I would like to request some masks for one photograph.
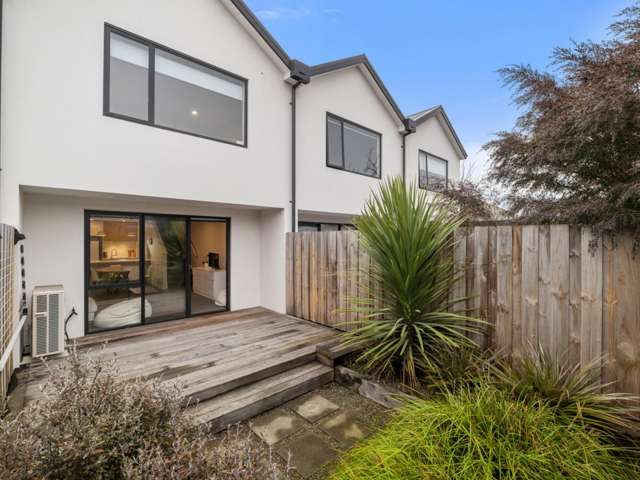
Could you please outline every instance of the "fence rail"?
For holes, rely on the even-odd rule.
[[[11,375],[13,371],[13,358],[9,351],[17,327],[18,317],[18,308],[16,298],[16,281],[17,276],[16,260],[17,250],[14,243],[15,230],[11,226],[0,224],[0,359],[6,358],[6,362],[0,363],[0,405],[6,397]]]
[[[632,235],[597,236],[588,228],[565,225],[481,225],[460,228],[455,234],[456,242],[453,257],[457,270],[464,273],[451,292],[452,298],[467,298],[456,309],[469,309],[490,324],[485,333],[476,340],[483,344],[494,346],[515,357],[521,356],[525,350],[540,343],[553,357],[584,365],[604,359],[601,364],[603,383],[616,382],[614,389],[640,394],[640,247]],[[357,231],[309,232],[290,233],[287,237],[287,309],[289,314],[345,330],[352,329],[362,321],[357,314],[340,312],[357,293],[357,283],[349,272],[366,271],[370,259],[362,248]]]

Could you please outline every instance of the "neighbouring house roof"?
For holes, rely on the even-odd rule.
[[[406,117],[404,115],[391,94],[367,57],[363,54],[336,60],[312,66],[308,66],[301,62],[291,58],[246,4],[244,0],[227,0],[234,6],[266,44],[288,69],[299,74],[301,68],[308,70],[302,73],[303,78],[306,74],[311,77],[329,73],[352,67],[360,67],[366,69],[393,112],[406,127],[407,131],[411,131],[413,122],[418,125],[432,116],[440,114],[438,118],[442,118],[443,123],[450,133],[463,158],[467,158],[467,154],[460,140],[442,106],[436,106]]]
[[[400,121],[400,123],[404,123],[405,117],[401,110],[393,98],[389,91],[369,60],[366,55],[363,54],[340,59],[316,65],[310,67],[310,77],[329,73],[352,67],[362,67],[366,69],[384,97],[388,101],[389,105]]]
[[[462,157],[465,159],[468,157],[467,153],[464,147],[450,121],[442,105],[439,105],[432,107],[413,114],[408,117],[415,122],[417,126],[429,119],[435,117],[439,119],[448,131],[458,148]]]

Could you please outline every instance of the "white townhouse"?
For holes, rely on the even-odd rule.
[[[27,295],[40,285],[63,285],[66,314],[77,309],[67,328],[70,337],[208,313],[258,306],[285,312],[285,233],[295,229],[320,230],[349,228],[368,195],[385,177],[399,175],[424,187],[457,179],[466,152],[441,106],[405,117],[365,55],[310,66],[289,57],[242,0],[2,0],[1,40],[0,222],[13,225],[25,235]]]

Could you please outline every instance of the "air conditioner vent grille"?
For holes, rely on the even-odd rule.
[[[36,313],[46,313],[47,311],[47,296],[45,295],[38,295],[36,298]]]
[[[33,290],[32,310],[33,315],[32,332],[32,356],[38,357],[60,353],[64,351],[64,330],[62,322],[64,317],[62,309],[64,304],[64,291],[61,285],[37,287]]]
[[[35,330],[36,342],[35,340],[36,349],[35,354],[38,356],[43,355],[47,353],[47,320],[46,315],[38,315],[36,318],[36,326]]]
[[[49,351],[54,352],[60,350],[59,339],[59,294],[52,294],[48,296],[49,300]]]

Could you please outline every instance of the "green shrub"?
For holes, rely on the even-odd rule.
[[[363,327],[344,335],[344,342],[364,349],[359,359],[367,370],[377,375],[393,375],[412,387],[417,384],[420,373],[433,368],[434,353],[442,348],[457,348],[474,344],[466,335],[479,321],[450,311],[453,303],[448,294],[457,278],[450,253],[454,247],[453,233],[464,221],[444,205],[429,199],[426,192],[413,186],[407,187],[401,178],[393,178],[384,182],[378,192],[373,192],[356,223],[362,239],[363,246],[372,260],[371,283],[359,286],[359,295],[352,310],[361,314],[365,319]]]
[[[513,400],[508,392],[499,390],[489,385],[479,385],[473,390],[463,389],[456,393],[449,393],[432,400],[420,400],[408,405],[379,433],[345,455],[330,478],[334,480],[374,479],[378,480],[475,479],[587,480],[637,478],[638,468],[623,458],[623,451],[611,446],[600,436],[577,423],[569,424],[560,421],[551,409],[543,404],[533,405]]]
[[[434,353],[433,367],[425,371],[421,382],[425,393],[432,395],[457,391],[464,388],[471,388],[489,378],[491,373],[491,366],[495,360],[490,351],[483,351],[477,348],[470,347],[452,348],[442,348]]]
[[[0,419],[0,476],[3,480],[32,479],[193,479],[232,479],[277,478],[267,453],[246,442],[233,441],[241,447],[230,449],[224,447],[232,434],[220,443],[214,443],[205,429],[192,423],[181,407],[181,397],[179,388],[166,386],[157,381],[126,381],[119,377],[115,363],[88,359],[74,352],[59,366],[52,369],[49,381],[44,388],[44,399],[31,404],[17,416]]]
[[[511,363],[499,362],[492,369],[497,386],[510,392],[513,398],[530,404],[543,403],[553,410],[558,417],[567,423],[578,422],[614,437],[620,437],[623,432],[640,434],[638,419],[640,410],[637,396],[623,393],[606,393],[607,385],[601,384],[601,360],[599,359],[583,367],[570,365],[566,362],[552,359],[549,354],[540,347],[526,352],[522,359],[515,359]]]

